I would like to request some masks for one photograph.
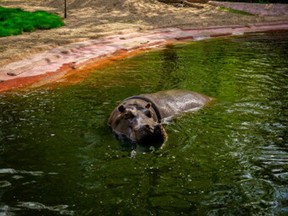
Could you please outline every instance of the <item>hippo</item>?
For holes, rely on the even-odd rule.
[[[147,146],[161,147],[163,143],[167,140],[167,135],[163,126],[164,123],[172,119],[176,116],[184,112],[194,111],[198,110],[211,101],[211,98],[188,90],[167,90],[165,91],[161,91],[149,94],[142,94],[124,99],[112,112],[108,121],[108,125],[112,130],[118,139],[124,142],[129,143]]]

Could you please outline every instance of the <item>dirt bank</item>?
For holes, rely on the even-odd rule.
[[[61,28],[51,30],[34,32],[12,37],[0,38],[0,76],[11,76],[11,79],[17,79],[18,76],[28,77],[20,71],[14,70],[21,62],[26,61],[24,69],[29,72],[33,72],[34,67],[33,63],[29,65],[29,59],[42,58],[43,62],[48,63],[40,67],[52,67],[53,61],[44,55],[58,52],[62,55],[70,44],[88,43],[86,41],[101,41],[104,36],[115,35],[125,35],[126,39],[130,34],[132,39],[136,34],[146,35],[159,29],[174,27],[179,27],[177,29],[204,29],[208,27],[216,28],[220,26],[249,26],[257,24],[270,23],[288,23],[288,18],[287,13],[281,12],[270,15],[261,15],[250,16],[226,12],[218,9],[218,5],[205,3],[195,3],[196,7],[177,7],[159,2],[155,0],[85,0],[81,1],[71,0],[68,5],[68,16],[65,20],[65,26]],[[55,0],[8,0],[1,0],[0,6],[19,7],[32,11],[41,9],[56,13],[63,16],[63,1]],[[75,59],[69,61],[66,59],[63,63],[64,67],[70,64],[69,68]],[[47,68],[46,72],[58,71],[59,65],[52,70]],[[256,8],[259,12],[259,5],[251,4],[249,8]],[[142,44],[147,42],[139,40]],[[267,7],[263,7],[268,11]],[[6,79],[1,79],[5,82]]]

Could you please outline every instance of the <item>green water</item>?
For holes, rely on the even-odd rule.
[[[183,45],[172,45],[162,50],[139,55],[135,57],[115,62],[103,69],[96,71],[84,82],[76,85],[54,89],[40,89],[22,92],[0,94],[0,215],[250,215],[288,215],[288,60],[288,32],[281,33],[258,34],[247,37],[235,37],[194,42]],[[123,151],[120,144],[112,135],[106,125],[107,117],[120,100],[132,95],[174,88],[187,89],[202,93],[214,98],[214,103],[198,112],[185,115],[166,126],[169,138],[164,148],[153,153],[139,154],[133,159],[129,157],[129,152]]]

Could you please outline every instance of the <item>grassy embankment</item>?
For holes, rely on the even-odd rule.
[[[0,6],[0,37],[23,34],[21,32],[31,32],[37,29],[48,29],[60,27],[64,25],[64,24],[60,16],[43,11],[28,12],[23,10],[19,8],[5,8]]]

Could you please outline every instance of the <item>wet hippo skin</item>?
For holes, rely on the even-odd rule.
[[[169,90],[165,91],[162,91],[150,94],[143,94],[130,97],[122,101],[112,112],[108,121],[109,126],[115,134],[117,138],[125,142],[150,146],[160,147],[164,143],[167,138],[167,135],[163,127],[163,123],[174,118],[176,116],[184,112],[195,111],[201,108],[211,100],[211,98],[201,94],[186,90]]]

